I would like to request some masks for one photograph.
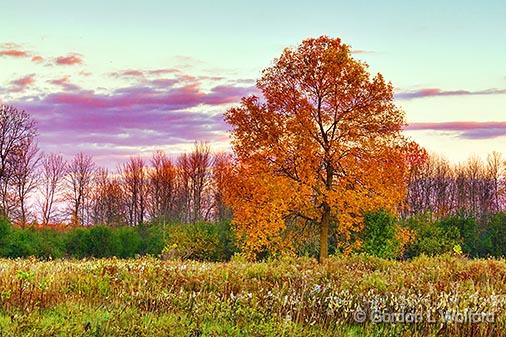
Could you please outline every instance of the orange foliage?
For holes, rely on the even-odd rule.
[[[24,225],[20,223],[14,223],[13,225],[20,228],[24,228],[29,227],[38,230],[44,230],[48,229],[55,230],[63,232],[71,229],[77,227],[77,226],[71,224],[61,223],[35,223],[28,225]]]
[[[362,229],[362,212],[381,207],[396,210],[405,193],[405,171],[404,148],[406,143],[400,132],[404,122],[404,113],[393,104],[393,87],[379,74],[371,78],[365,64],[352,58],[349,47],[337,39],[322,37],[303,41],[296,49],[286,49],[273,66],[265,70],[257,85],[263,95],[263,99],[256,97],[243,98],[241,106],[230,109],[226,114],[226,120],[233,126],[232,143],[238,162],[226,197],[233,210],[236,229],[244,238],[246,251],[257,252],[264,248],[289,247],[294,238],[287,234],[287,228],[310,224],[318,226],[320,233],[320,259],[327,258],[329,230],[335,224],[338,241],[349,241],[352,233]]]

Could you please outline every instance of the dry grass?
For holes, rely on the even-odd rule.
[[[245,335],[271,336],[304,334],[309,335],[432,335],[499,336],[506,335],[506,262],[502,260],[468,260],[460,257],[418,258],[407,262],[388,261],[370,257],[356,256],[331,259],[323,266],[310,259],[283,259],[266,263],[248,263],[237,259],[229,263],[206,263],[187,261],[163,261],[153,258],[126,260],[113,259],[40,261],[27,259],[21,260],[0,260],[0,301],[3,315],[0,326],[4,335],[40,330],[40,323],[54,318],[55,312],[61,320],[51,333],[103,335],[130,334],[133,327],[150,335],[168,335],[162,326],[171,327],[169,335]],[[423,319],[416,324],[375,324],[370,321],[379,313],[417,313]],[[463,313],[474,312],[493,314],[494,323],[444,322],[440,313]],[[356,311],[365,312],[366,323],[356,323]],[[81,312],[88,313],[90,317],[108,317],[102,321],[93,321]],[[72,321],[74,330],[67,330]]]

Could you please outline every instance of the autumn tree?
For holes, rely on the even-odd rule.
[[[55,205],[59,200],[64,187],[63,184],[66,173],[66,163],[63,157],[58,154],[49,154],[42,158],[41,172],[40,173],[41,179],[39,186],[41,198],[40,199],[40,208],[42,220],[42,224],[47,225],[53,220]]]
[[[67,166],[66,178],[67,188],[66,199],[69,203],[71,216],[71,225],[82,225],[88,223],[88,208],[91,195],[95,170],[95,165],[92,157],[83,153],[77,153]]]
[[[380,207],[395,209],[404,195],[402,155],[403,139],[400,132],[404,122],[404,114],[393,102],[393,86],[379,74],[371,78],[365,63],[352,58],[350,48],[337,38],[323,37],[305,40],[295,49],[285,49],[272,67],[266,69],[256,85],[264,98],[252,97],[243,98],[241,105],[227,111],[225,119],[232,127],[232,144],[238,161],[231,192],[228,198],[234,213],[234,221],[239,232],[246,236],[251,250],[258,250],[269,243],[277,241],[288,224],[301,225],[313,224],[319,228],[320,260],[327,258],[330,230],[334,225],[340,241],[349,241],[353,232],[360,230],[363,222],[361,214],[367,210]]]

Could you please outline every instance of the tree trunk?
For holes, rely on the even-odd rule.
[[[329,246],[328,242],[329,240],[329,230],[331,217],[330,208],[328,204],[324,202],[323,208],[323,212],[320,227],[320,248],[319,261],[321,264],[324,260],[328,258],[328,254]]]
[[[329,231],[331,220],[331,208],[327,201],[324,201],[322,205],[323,212],[322,215],[320,227],[320,249],[319,262],[322,263],[328,258],[329,250]],[[325,187],[329,192],[332,188],[334,171],[330,161],[327,160],[325,164],[326,168],[326,174]]]

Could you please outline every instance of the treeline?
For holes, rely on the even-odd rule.
[[[132,157],[114,171],[98,167],[91,156],[80,152],[67,162],[60,154],[42,154],[36,143],[37,131],[36,126],[27,113],[10,106],[0,106],[0,210],[4,218],[0,230],[0,256],[13,257],[33,256],[46,257],[103,257],[108,256],[129,257],[148,254],[170,257],[220,261],[229,259],[233,254],[240,251],[240,239],[229,225],[232,215],[224,200],[228,179],[232,174],[232,157],[227,154],[213,154],[206,143],[196,143],[192,151],[172,159],[162,152],[156,152],[148,159]],[[381,211],[364,214],[364,229],[348,239],[357,242],[353,250],[387,258],[407,258],[423,254],[430,255],[455,252],[477,257],[506,255],[506,172],[505,162],[498,153],[491,153],[485,161],[475,158],[460,164],[453,164],[441,157],[427,155],[421,150],[406,172],[406,198],[397,216]],[[318,256],[319,243],[315,235],[296,237],[288,251],[298,255]],[[333,232],[330,241],[330,252],[339,254],[343,252],[338,233]],[[263,251],[257,257],[271,256],[273,252]],[[331,231],[336,231],[337,223],[332,223]]]
[[[463,213],[459,213],[437,217],[429,212],[421,213],[404,218],[399,218],[383,211],[368,213],[365,217],[365,226],[364,231],[360,233],[359,237],[362,243],[360,251],[368,254],[385,258],[410,258],[422,255],[432,256],[444,254],[459,254],[471,257],[506,257],[506,212],[491,213],[479,218]]]
[[[99,258],[110,257],[129,258],[145,255],[150,255],[173,259],[188,259],[218,261],[226,261],[237,251],[233,234],[227,222],[200,223],[190,224],[161,224],[151,223],[147,225],[143,224],[133,227],[124,226],[116,227],[101,225],[66,228],[65,230],[56,230],[52,228],[41,228],[12,226],[6,218],[0,218],[0,257],[16,258],[33,256],[44,259],[67,258],[87,258],[92,257]]]
[[[506,169],[505,162],[499,153],[494,152],[488,155],[486,162],[475,156],[464,163],[452,164],[447,159],[437,156],[427,156],[416,165],[411,168],[408,179],[406,209],[402,212],[404,217],[429,212],[436,217],[441,217],[460,214],[472,217],[480,221],[489,215],[506,209]]]
[[[64,230],[57,230],[50,228],[42,228],[11,226],[7,219],[0,219],[0,257],[16,258],[33,256],[44,259],[66,258],[111,257],[130,258],[143,255],[152,255],[167,259],[187,259],[209,261],[227,261],[235,255],[243,252],[233,229],[228,221],[217,222],[179,223],[162,224],[153,222],[132,227],[125,226],[115,227],[102,225],[75,227]],[[462,214],[449,215],[437,218],[429,213],[422,213],[405,218],[400,218],[381,210],[365,214],[365,229],[354,237],[361,242],[351,253],[362,253],[388,259],[407,259],[422,255],[433,256],[444,254],[457,254],[472,257],[506,257],[506,211],[488,215],[479,222],[475,217]],[[317,257],[319,250],[318,241],[307,237],[300,237],[293,245],[293,250],[285,252],[299,256]],[[334,236],[330,243],[331,254],[344,254]],[[279,252],[264,251],[256,257],[261,260],[278,255]]]
[[[134,156],[113,172],[97,166],[90,155],[79,153],[67,162],[60,154],[42,154],[36,143],[37,129],[29,114],[10,106],[2,105],[0,111],[0,213],[20,226],[36,223],[45,226],[64,223],[76,226],[96,224],[115,226],[144,224],[149,221],[188,223],[229,219],[231,215],[223,200],[223,184],[230,166],[230,156],[226,154],[212,154],[208,145],[204,143],[196,143],[192,152],[181,155],[174,160],[161,151],[156,152],[147,160]]]

